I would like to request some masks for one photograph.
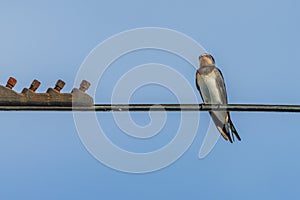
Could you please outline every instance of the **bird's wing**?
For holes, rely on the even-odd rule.
[[[227,104],[227,94],[225,85],[223,76],[221,72],[218,68],[216,68],[214,69],[216,76],[216,85],[217,85],[220,92],[219,92],[221,96],[222,101],[224,101],[221,103]]]
[[[200,93],[200,88],[198,84],[198,81],[200,77],[200,74],[198,70],[197,69],[196,74],[195,80],[197,89]]]

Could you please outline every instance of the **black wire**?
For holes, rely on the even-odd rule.
[[[23,106],[15,105],[0,105],[0,111],[85,111],[108,112],[120,112],[129,111],[133,112],[154,111],[209,111],[213,110],[226,111],[252,112],[300,112],[300,105],[278,105],[256,104],[229,104],[225,105],[211,104],[94,104],[96,105],[86,107],[82,106],[73,107],[71,106],[32,106],[21,105]]]

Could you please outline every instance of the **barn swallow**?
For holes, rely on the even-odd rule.
[[[204,53],[199,58],[200,66],[196,73],[196,86],[199,91],[203,101],[206,104],[227,104],[227,97],[225,85],[223,77],[221,72],[215,65],[215,60],[210,54]],[[242,140],[241,139],[236,130],[231,120],[230,115],[228,111],[209,111],[210,115],[212,118],[218,130],[221,134],[225,140],[229,140],[232,143],[234,140],[234,135],[238,140]]]

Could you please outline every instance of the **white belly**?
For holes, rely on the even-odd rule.
[[[204,103],[215,104],[220,104],[224,103],[223,100],[224,99],[221,99],[220,91],[218,88],[218,86],[214,76],[200,76],[202,77],[198,79],[198,84],[200,88],[203,98]]]
[[[226,103],[220,94],[220,90],[217,88],[220,86],[218,86],[214,76],[201,76],[201,77],[197,82],[200,88],[204,103],[211,104],[221,104]],[[218,119],[220,122],[224,123],[228,120],[226,111],[212,111]]]

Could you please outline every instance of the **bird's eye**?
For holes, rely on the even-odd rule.
[[[205,57],[209,56],[207,55],[209,54],[204,54],[206,53],[202,54],[199,56],[199,59]]]

